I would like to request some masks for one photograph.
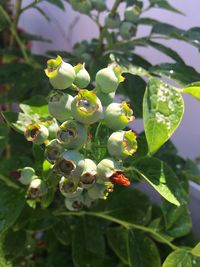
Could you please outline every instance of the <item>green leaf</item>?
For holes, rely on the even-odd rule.
[[[191,253],[196,256],[199,257],[200,257],[200,242],[192,249]]]
[[[19,113],[6,111],[7,112],[2,112],[2,114],[4,118],[10,127],[12,127],[12,128],[20,133],[24,133],[24,130],[25,132],[27,126],[32,123],[35,122],[34,117],[33,115],[32,117],[28,115],[23,113]]]
[[[161,263],[159,253],[155,244],[151,239],[147,237],[142,233],[138,231],[133,230],[129,230],[128,233],[128,240],[127,244],[128,256],[128,262],[130,267],[160,267]]]
[[[187,159],[185,163],[184,167],[182,171],[184,175],[185,175],[188,180],[192,180],[194,182],[198,184],[200,184],[200,170],[197,164],[193,161],[189,159]]]
[[[155,19],[150,18],[146,17],[142,17],[144,18],[140,18],[138,22],[139,24],[150,25],[151,26],[161,23],[161,22]]]
[[[122,262],[127,265],[131,267],[160,267],[160,257],[156,246],[152,240],[146,236],[141,232],[134,230],[128,230],[122,227],[113,227],[108,229],[107,235],[108,241],[110,246]]]
[[[191,230],[192,228],[192,224],[191,215],[186,205],[183,205],[179,207],[176,207],[167,202],[163,202],[162,208],[165,224],[165,234],[166,234],[175,238],[181,237],[188,234]]]
[[[35,209],[37,210],[30,209],[30,213],[28,219],[28,223],[26,227],[28,230],[33,231],[44,231],[49,229],[52,228],[53,225],[58,222],[57,218],[51,214],[51,211],[47,209]]]
[[[191,95],[196,98],[196,99],[200,101],[200,82],[194,82],[194,83],[187,85],[184,89],[183,87],[183,92],[186,93],[190,94]]]
[[[72,245],[72,252],[73,262],[75,266],[76,267],[87,267],[85,266],[91,267],[95,266],[96,267],[104,267],[105,247],[104,238],[101,227],[101,222],[99,219],[87,217],[82,217],[77,221],[76,225],[73,230]]]
[[[126,229],[122,227],[110,227],[109,229],[108,227],[107,236],[109,245],[115,253],[123,263],[128,264],[128,254],[127,247],[128,233],[127,229]]]
[[[15,223],[21,212],[24,206],[25,202],[23,193],[17,189],[13,188],[14,187],[9,187],[2,183],[0,183],[0,211],[1,209],[0,218],[0,233],[4,232],[8,229]]]
[[[151,34],[157,34],[167,36],[170,38],[184,41],[198,48],[200,48],[200,39],[199,35],[200,31],[200,27],[195,27],[190,29],[186,31],[169,24],[165,23],[156,23],[158,24],[154,24],[152,30],[151,29]]]
[[[195,27],[191,28],[185,32],[185,37],[188,41],[189,39],[189,42],[195,46],[198,46],[196,47],[200,48],[200,27]]]
[[[183,13],[171,5],[165,0],[150,0],[150,3],[151,7],[161,8],[177,13],[182,15]]]
[[[6,260],[5,257],[3,249],[3,238],[1,235],[0,244],[0,267],[13,267],[12,263]]]
[[[8,137],[9,129],[7,125],[3,123],[0,123],[0,156],[1,154],[5,148],[5,147],[8,142]]]
[[[63,0],[45,0],[48,2],[56,6],[62,10],[64,11],[65,9],[64,5],[62,1]]]
[[[35,96],[29,100],[25,101],[21,104],[19,105],[21,109],[25,114],[32,115],[36,114],[43,118],[50,116],[49,112],[48,111],[48,104],[46,100],[43,96]]]
[[[143,97],[145,92],[146,84],[144,80],[140,77],[135,75],[127,74],[125,74],[124,77],[125,77],[125,81],[119,85],[118,89],[118,93],[122,94],[130,98],[130,104],[134,112],[134,116],[137,118],[141,118],[142,116],[142,107]]]
[[[189,251],[183,249],[179,249],[171,253],[166,259],[162,266],[163,267],[196,267],[200,266],[200,257],[196,257],[192,255]]]
[[[141,177],[148,181],[158,192],[160,194],[168,201],[178,206],[187,202],[187,195],[183,188],[182,187],[177,177],[170,167],[163,162],[158,159],[154,158],[146,157],[144,158],[139,160],[135,162],[133,162],[133,170],[141,175]]]
[[[121,220],[125,222],[128,222],[143,225],[147,224],[150,221],[151,217],[151,204],[148,197],[143,193],[135,189],[128,188],[124,189],[123,189],[119,192],[110,195],[107,201],[106,206],[106,213],[113,217]]]
[[[62,244],[66,246],[70,244],[71,242],[71,231],[69,223],[66,221],[60,220],[58,223],[53,226],[53,230],[55,235],[57,239]]]
[[[178,39],[180,40],[184,40],[184,35],[186,31],[183,30],[172,25],[165,23],[158,23],[154,25],[151,31],[151,34],[156,34],[168,36],[172,38]]]
[[[158,50],[171,58],[177,62],[184,64],[185,64],[183,60],[179,55],[179,54],[172,49],[162,44],[149,40],[147,40],[146,43],[150,46]]]
[[[21,254],[25,247],[26,239],[26,232],[23,230],[18,231],[14,231],[11,229],[6,233],[3,244],[3,248],[5,256],[9,259],[9,260],[14,259]]]
[[[181,94],[172,87],[156,79],[150,79],[148,84],[146,90],[143,101],[143,109],[144,127],[147,140],[149,148],[149,152],[153,154],[168,140],[177,128],[181,121],[184,111],[184,103]]]
[[[39,7],[37,6],[33,6],[33,8],[35,8],[49,23],[51,19],[50,18],[45,12],[46,11],[44,11]]]
[[[151,63],[141,56],[136,54],[132,53],[132,61],[134,65],[141,67],[145,69],[147,69],[151,67],[152,65]]]
[[[199,81],[200,79],[200,74],[193,68],[189,66],[183,64],[177,63],[172,64],[170,63],[165,63],[151,67],[149,71],[153,73],[161,76],[166,77],[170,79],[183,86],[185,86],[188,84]]]
[[[149,76],[149,75],[148,71],[143,68],[140,65],[140,67],[136,65],[134,65],[131,63],[130,64],[127,60],[126,65],[124,61],[124,64],[120,64],[120,66],[122,70],[122,74],[124,73],[128,73],[139,76]]]

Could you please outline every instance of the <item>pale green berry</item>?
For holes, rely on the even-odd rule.
[[[62,122],[72,118],[71,109],[71,104],[73,100],[73,98],[72,96],[61,91],[52,91],[49,96],[48,106],[49,112],[51,115],[59,121]]]
[[[24,167],[23,169],[19,170],[20,174],[20,176],[18,180],[23,184],[26,185],[30,184],[32,180],[36,177],[35,172],[35,170],[33,168],[29,167]]]
[[[130,6],[125,9],[125,13],[124,14],[125,20],[131,22],[136,23],[138,20],[140,13],[141,15],[141,10],[139,6],[137,5],[132,5],[134,6]]]
[[[136,25],[130,22],[125,21],[123,22],[122,23],[120,27],[120,33],[121,37],[128,40],[129,39],[133,37],[134,35],[135,37],[136,29],[137,29]]]
[[[82,196],[83,200],[82,201],[84,206],[87,206],[85,207],[90,208],[94,202],[94,199],[91,199],[88,194],[87,192],[89,191],[85,190],[84,189]]]
[[[137,145],[136,136],[132,131],[120,131],[112,133],[108,140],[107,145],[108,151],[110,155],[115,157],[118,159],[124,159],[129,156],[131,156],[135,153],[137,149]]]
[[[43,125],[41,124],[34,123],[27,126],[25,131],[24,133],[25,137],[27,140],[39,145],[44,143],[47,139],[49,135],[48,129]]]
[[[74,68],[76,75],[76,77],[74,81],[74,84],[80,88],[85,88],[89,85],[90,81],[90,76],[86,69],[85,68],[85,64],[79,64],[74,67]]]
[[[91,187],[89,188],[87,192],[89,197],[93,200],[102,199],[106,199],[109,193],[113,191],[113,184],[111,182],[107,182],[102,184],[96,183]]]
[[[119,84],[119,83],[124,81],[123,75],[122,77],[121,75],[121,71],[119,67],[111,65],[106,68],[104,68],[98,71],[95,78],[97,87],[104,93],[111,93],[116,91]]]
[[[79,187],[73,180],[74,179],[65,178],[67,177],[62,177],[59,183],[59,188],[62,195],[68,198],[74,198],[82,194],[83,188]]]
[[[111,176],[112,177],[116,172],[122,171],[122,167],[119,162],[114,159],[110,158],[106,158],[99,162],[97,166],[97,176],[98,182],[107,182]]]
[[[97,86],[95,89],[97,97],[99,98],[103,106],[107,106],[112,103],[115,96],[115,92],[107,93],[102,92]]]
[[[110,29],[115,29],[119,27],[121,22],[119,13],[116,12],[112,15],[109,14],[105,19],[105,27],[109,28]]]
[[[71,111],[74,118],[76,120],[84,124],[91,124],[97,122],[100,118],[102,114],[103,111],[101,102],[94,92],[86,90],[80,90],[78,94],[74,99],[71,106]]]
[[[82,159],[78,164],[78,171],[80,174],[80,183],[81,187],[86,188],[88,188],[92,186],[96,181],[96,176],[97,172],[96,171],[97,167],[94,161],[90,159]]]
[[[77,168],[78,162],[83,159],[84,159],[84,156],[77,151],[75,150],[68,150],[67,152],[66,150],[56,162],[54,166],[54,170],[58,172],[61,175],[69,178],[73,178],[71,177],[78,179]]]
[[[80,195],[74,198],[65,198],[65,205],[68,210],[73,211],[78,211],[82,209],[83,207],[83,200],[82,195]]]
[[[124,100],[122,103],[113,103],[111,104],[106,108],[105,115],[104,119],[107,126],[109,128],[116,131],[117,130],[121,130],[125,128],[128,124],[129,122],[133,121],[134,117],[132,116],[133,114],[133,112]]]
[[[47,121],[47,126],[49,133],[49,139],[55,139],[57,134],[58,129],[59,131],[59,127],[58,123],[55,118],[52,119]]]
[[[81,13],[87,14],[91,11],[92,7],[92,5],[91,0],[70,0],[70,4],[71,4],[73,9]]]
[[[104,0],[92,0],[92,4],[93,8],[100,12],[107,10],[106,9],[106,1]]]
[[[60,126],[60,130],[57,133],[57,138],[59,142],[65,146],[65,148],[70,149],[78,149],[82,147],[87,141],[87,127],[84,125],[74,120],[69,120],[65,122]]]
[[[41,179],[37,178],[33,180],[32,180],[29,186],[27,193],[27,198],[29,199],[38,200],[44,196],[47,192],[47,187],[45,183]]]
[[[47,69],[45,69],[45,72],[47,76],[49,79],[51,85],[56,89],[60,89],[62,90],[70,87],[72,84],[75,78],[75,71],[72,65],[68,63],[64,62],[60,56],[59,56],[55,59],[51,59],[47,61]]]
[[[62,154],[64,150],[63,146],[61,144],[60,145],[56,139],[54,139],[50,141],[46,147],[45,152],[45,156],[48,161],[52,164],[53,164],[59,159]]]
[[[103,159],[97,166],[97,178],[98,178],[97,182],[99,183],[108,182],[108,181],[114,184],[116,184],[124,186],[129,186],[130,184],[130,182],[128,178],[124,176],[121,164],[117,161],[111,158],[106,158],[108,159]]]

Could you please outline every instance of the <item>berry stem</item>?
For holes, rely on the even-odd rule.
[[[111,8],[110,14],[111,16],[114,15],[117,10],[119,6],[122,2],[122,0],[116,0],[114,4],[113,5],[112,10]]]

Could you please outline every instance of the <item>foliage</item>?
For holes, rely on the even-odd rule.
[[[184,111],[183,94],[188,93],[200,101],[200,75],[192,66],[188,66],[176,51],[169,47],[160,43],[160,39],[177,39],[200,49],[199,28],[195,27],[188,30],[183,30],[148,17],[144,17],[145,11],[154,8],[161,8],[179,14],[183,14],[166,1],[150,0],[148,7],[144,7],[142,0],[126,0],[125,18],[117,16],[122,0],[115,0],[113,6],[109,10],[104,0],[63,1],[59,0],[35,0],[24,6],[23,0],[16,0],[14,13],[10,1],[0,0],[0,100],[2,112],[2,122],[0,126],[0,234],[0,267],[38,266],[51,267],[64,266],[87,267],[91,266],[136,267],[186,267],[200,266],[200,246],[192,233],[191,215],[188,209],[189,196],[188,189],[190,180],[200,183],[198,166],[192,161],[181,158],[170,139],[181,122]],[[34,8],[49,21],[50,17],[40,2],[46,2],[64,11],[67,1],[77,11],[89,16],[96,24],[99,30],[99,37],[90,41],[83,41],[75,45],[73,53],[62,51],[48,51],[46,55],[38,56],[31,53],[30,42],[34,40],[47,41],[39,36],[33,36],[18,29],[19,18],[30,8]],[[103,173],[106,179],[92,191],[85,185],[83,190],[85,199],[69,198],[74,191],[66,192],[69,177],[61,178],[58,170],[59,158],[55,161],[49,156],[56,143],[57,150],[69,164],[72,149],[79,149],[85,159],[91,159],[97,163],[101,162],[106,158],[106,164],[116,164],[119,169],[112,171],[113,176],[106,176],[108,171],[103,164],[97,166],[97,176]],[[119,144],[118,137],[123,131],[131,133],[123,117],[116,116],[117,104],[114,109],[107,110],[105,121],[99,117],[102,112],[99,102],[105,107],[112,103],[116,88],[119,95],[130,104],[122,106],[130,117],[143,118],[145,131],[137,134],[137,152],[133,135],[127,140],[133,143],[128,157]],[[163,63],[155,66],[133,51],[139,46],[152,47],[171,58],[174,63]],[[153,204],[147,195],[135,188],[135,184],[144,181],[148,182],[163,198],[160,206]],[[74,143],[67,144],[64,133],[68,126],[63,120],[71,120],[73,116],[78,122],[69,124],[80,133]],[[83,117],[77,108],[77,103],[71,97],[77,101],[83,100],[88,102],[81,102],[86,110],[89,103],[93,108],[98,101],[97,109],[88,112],[91,117]],[[139,25],[148,25],[151,29],[148,36],[138,38],[136,34]],[[87,160],[82,171],[93,172],[94,164]],[[56,57],[58,53],[61,57],[48,61],[46,73],[50,81],[51,86],[43,70],[49,56]],[[68,71],[63,77],[59,70],[61,62]],[[79,164],[79,154],[73,152],[73,164]],[[102,11],[107,18],[104,25],[100,23]],[[105,77],[109,68],[109,87],[105,86],[108,82]],[[134,184],[130,187],[123,188],[118,185],[129,185],[129,180]],[[122,131],[113,139],[111,132]],[[52,86],[56,89],[53,94],[49,93]],[[108,141],[110,148],[108,153],[105,145]],[[75,188],[84,186],[82,180]],[[62,120],[63,111],[66,119]],[[60,143],[55,141],[56,135]],[[116,158],[109,161],[111,156]]]

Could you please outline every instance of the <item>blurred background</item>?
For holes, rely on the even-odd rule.
[[[50,23],[35,10],[31,9],[24,13],[20,20],[19,24],[21,28],[30,33],[40,35],[47,39],[52,41],[48,43],[38,42],[32,42],[32,51],[37,54],[42,54],[49,50],[55,50],[72,51],[73,46],[75,43],[85,39],[90,39],[98,35],[98,31],[95,24],[86,16],[72,10],[72,9],[66,2],[65,5],[66,13],[52,5],[44,3],[39,4],[46,12],[51,19]],[[200,155],[200,126],[198,114],[200,114],[200,105],[198,101],[188,95],[183,97],[185,98],[185,113],[181,124],[172,138],[178,148],[180,155],[186,158],[188,157],[194,159]],[[186,30],[192,27],[200,26],[200,19],[199,15],[200,5],[200,1],[194,0],[171,0],[169,2],[183,12],[186,15],[179,15],[175,13],[156,8],[146,12],[143,16],[148,16],[181,28]],[[197,48],[183,42],[174,40],[166,41],[161,40],[162,42],[171,47],[181,55],[187,64],[193,66],[196,70],[200,72],[200,54]],[[136,49],[138,53],[154,64],[165,62],[171,62],[170,58],[160,53],[152,48],[140,48],[142,47]],[[138,33],[138,36],[142,36],[148,33],[149,29],[149,26],[140,26]],[[139,119],[135,124],[138,130],[142,129],[142,122]],[[23,1],[24,5],[30,4],[31,0]],[[112,5],[114,1],[112,0],[108,0],[108,5]],[[121,6],[121,11],[123,11],[123,3]],[[104,15],[102,14],[102,20],[104,19]],[[148,2],[144,0],[145,5]]]

